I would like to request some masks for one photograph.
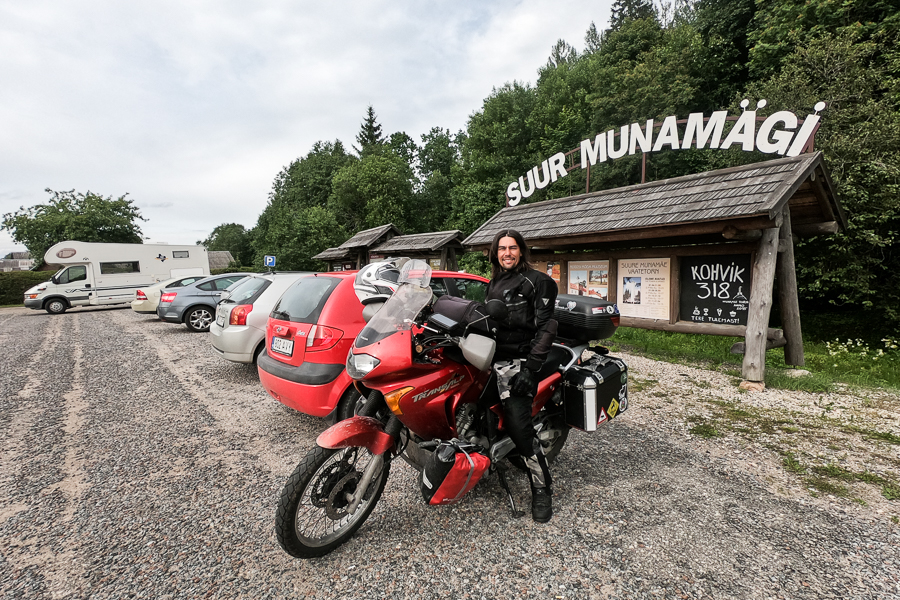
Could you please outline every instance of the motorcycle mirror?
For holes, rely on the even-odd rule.
[[[502,321],[508,317],[508,308],[502,300],[496,299],[487,300],[486,307],[487,311],[491,318],[498,321]]]
[[[384,304],[384,301],[372,302],[365,303],[362,313],[363,320],[368,323],[381,308]]]
[[[377,295],[369,296],[360,301],[363,306],[367,306],[371,304],[382,304],[386,302],[390,297],[390,295],[383,294]]]

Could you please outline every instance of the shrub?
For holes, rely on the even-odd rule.
[[[24,301],[24,292],[28,289],[38,284],[49,280],[53,273],[49,271],[12,271],[0,273],[0,306],[13,305],[22,305]]]

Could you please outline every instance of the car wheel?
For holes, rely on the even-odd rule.
[[[365,402],[366,398],[359,393],[352,385],[345,391],[338,404],[336,414],[336,420],[339,421],[345,420],[355,415]]]
[[[64,300],[58,299],[52,299],[46,303],[44,308],[47,312],[54,315],[63,313],[67,310],[68,306]]]
[[[210,309],[204,306],[201,306],[190,309],[185,318],[185,323],[188,329],[193,332],[207,332],[213,319],[213,315]]]
[[[265,349],[265,339],[256,349],[253,356],[253,364],[257,364],[259,357]]]

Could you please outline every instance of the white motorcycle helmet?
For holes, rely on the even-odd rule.
[[[367,265],[358,272],[354,282],[354,290],[361,303],[366,299],[375,296],[391,296],[399,286],[398,280],[402,266],[410,260],[402,256],[401,258],[393,258]]]

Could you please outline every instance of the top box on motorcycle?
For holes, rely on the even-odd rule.
[[[558,336],[572,340],[581,341],[601,340],[610,338],[615,332],[619,323],[619,311],[616,305],[607,301],[587,296],[564,294],[558,294],[553,318],[558,322]]]

